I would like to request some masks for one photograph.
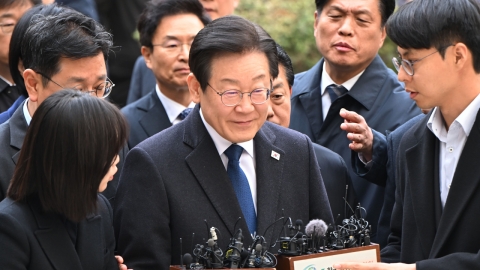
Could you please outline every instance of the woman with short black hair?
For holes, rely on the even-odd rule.
[[[119,269],[114,253],[115,242],[112,224],[112,210],[106,198],[99,194],[113,177],[117,170],[116,166],[119,160],[118,153],[126,142],[128,129],[125,119],[117,108],[106,101],[75,90],[62,90],[48,97],[38,108],[31,121],[6,198],[0,204],[0,269]]]

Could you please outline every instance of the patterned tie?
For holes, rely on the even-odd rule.
[[[332,105],[333,103],[337,98],[342,96],[349,91],[344,87],[341,85],[332,84],[328,86],[327,87],[326,89],[329,93],[331,100]]]
[[[180,120],[184,120],[191,112],[194,109],[190,108],[187,108],[183,110],[178,116],[178,117]]]
[[[239,203],[251,234],[254,234],[256,231],[256,227],[257,223],[255,210],[252,195],[249,184],[244,172],[240,167],[239,159],[243,151],[242,147],[233,143],[224,153],[228,158],[228,162],[227,173],[231,181]]]

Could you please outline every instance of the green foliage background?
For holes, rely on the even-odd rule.
[[[240,3],[235,13],[252,21],[262,26],[287,52],[292,60],[295,73],[304,71],[312,67],[321,57],[316,47],[313,31],[315,4],[315,0],[240,0]],[[383,60],[389,67],[393,68],[391,60],[395,55],[396,47],[388,38],[379,53]]]

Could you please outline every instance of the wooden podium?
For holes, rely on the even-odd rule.
[[[318,269],[316,270],[325,269],[334,269],[332,264],[342,262],[380,262],[380,250],[378,244],[371,244],[373,245],[337,250],[333,250],[321,253],[306,255],[289,257],[281,255],[276,256],[278,261],[276,268],[278,270],[301,270]]]

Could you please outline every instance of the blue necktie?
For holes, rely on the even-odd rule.
[[[333,103],[337,98],[342,96],[349,91],[344,87],[342,85],[338,85],[332,84],[328,86],[327,87],[326,89],[329,93],[331,100],[332,105]]]
[[[183,110],[178,116],[178,117],[180,120],[184,120],[193,109],[191,108],[187,108]]]
[[[228,162],[227,173],[231,181],[239,203],[251,234],[254,234],[256,231],[256,215],[252,195],[249,184],[244,172],[240,167],[239,159],[243,151],[242,147],[233,143],[224,153],[228,158]]]

